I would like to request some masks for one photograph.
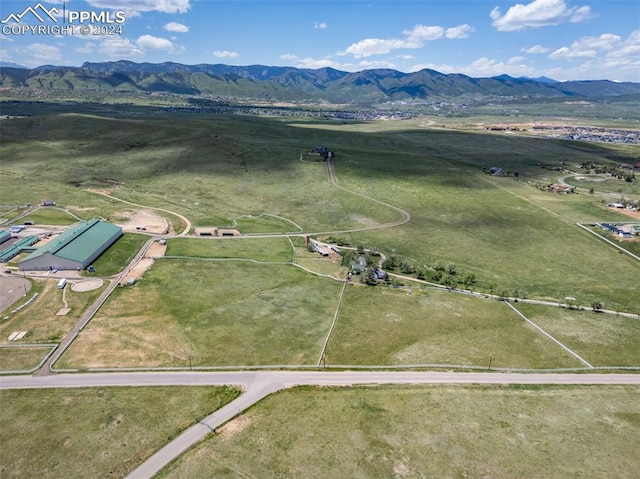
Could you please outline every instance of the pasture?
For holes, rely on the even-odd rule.
[[[107,285],[93,291],[85,292],[74,292],[69,286],[63,290],[56,289],[57,283],[63,276],[59,273],[49,279],[33,279],[33,287],[23,302],[31,298],[35,292],[39,293],[36,299],[30,304],[15,314],[9,314],[9,319],[0,323],[0,343],[7,343],[7,337],[14,331],[27,331],[27,335],[18,343],[55,343],[61,340],[80,318],[84,311],[99,295]],[[57,312],[65,307],[66,300],[66,307],[70,308],[69,313],[63,316],[57,316]],[[13,352],[7,352],[4,354],[13,354]]]
[[[196,226],[234,226],[250,234],[296,232],[342,236],[351,243],[397,255],[421,269],[451,263],[461,272],[475,274],[474,290],[556,301],[571,295],[586,305],[599,300],[609,309],[640,314],[637,292],[640,264],[577,226],[575,222],[624,221],[627,217],[603,207],[601,194],[558,195],[536,189],[584,161],[632,163],[640,151],[636,145],[593,144],[470,131],[474,119],[464,118],[427,128],[427,120],[358,122],[197,114],[176,115],[136,108],[60,113],[37,104],[36,116],[1,121],[0,206],[34,204],[49,197],[82,218],[124,219],[124,210],[158,207],[184,215]],[[301,388],[270,396],[169,467],[161,477],[311,476],[332,478],[337,470],[347,477],[630,477],[640,468],[637,457],[639,390],[633,387],[408,387],[329,389]],[[342,284],[286,264],[294,261],[319,273],[344,275],[344,268],[301,250],[302,238],[168,238],[167,258],[158,258],[134,287],[118,287],[54,367],[58,369],[175,367],[184,368],[285,365],[315,366],[338,305]],[[238,391],[191,388],[103,388],[94,390],[0,391],[5,409],[0,430],[0,475],[10,477],[121,477],[183,429],[234,396]],[[325,356],[325,366],[445,364],[486,368],[574,368],[583,364],[529,325],[503,303],[425,288],[407,281],[404,289],[348,285]],[[638,366],[638,321],[614,316],[518,304],[525,315],[597,366]],[[54,316],[64,304],[53,280],[34,280],[38,300],[0,325],[2,341],[14,330],[29,330],[25,343],[59,342],[101,291],[64,293],[72,311],[66,316]],[[148,237],[128,233],[95,263],[97,277],[120,271]],[[325,163],[304,161],[306,152],[321,144],[332,148],[339,189],[329,182]],[[30,364],[38,358],[2,349],[0,359],[10,365]],[[402,226],[364,230],[402,219],[400,212],[371,199],[407,210],[412,220]],[[495,178],[481,171],[496,165],[519,175]],[[38,211],[35,222],[66,221],[59,213]],[[181,219],[164,212],[175,231],[181,231]]]
[[[181,259],[158,259],[134,287],[117,289],[56,365],[60,368],[172,366],[179,367],[201,367],[288,364],[315,365],[337,305],[341,283],[315,276],[289,265],[273,264],[254,264],[244,261]]]
[[[5,345],[0,348],[0,372],[27,371],[36,368],[45,355],[51,351],[54,346],[16,347],[9,347]]]
[[[615,366],[640,366],[640,349],[637,345],[640,341],[640,317],[634,318],[596,313],[589,311],[572,310],[561,308],[539,306],[521,303],[516,305],[517,309],[528,318],[578,354],[594,366],[598,367]]]
[[[237,397],[240,392],[230,387],[149,388],[145,387],[125,388],[21,390],[1,390],[0,395],[4,410],[0,417],[0,474],[7,479],[34,477],[43,478],[58,478],[62,477],[89,478],[103,477],[122,478],[167,442],[197,421]]]
[[[338,470],[343,477],[387,478],[394,477],[488,477],[503,479],[522,477],[538,479],[590,478],[594,477],[628,479],[636,478],[640,463],[636,448],[640,435],[640,392],[637,387],[600,386],[586,387],[460,387],[443,385],[418,387],[297,388],[270,396],[199,444],[165,469],[159,476],[164,479],[200,477],[232,478],[239,477],[259,477],[263,478],[294,477],[333,478]]]
[[[469,297],[445,291],[413,288],[410,295],[403,290],[357,287],[349,287],[345,295],[337,322],[326,351],[326,365],[452,365],[501,368],[529,368],[533,369],[583,367],[580,362],[529,326],[502,302]]]

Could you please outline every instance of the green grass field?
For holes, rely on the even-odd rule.
[[[44,225],[61,225],[66,226],[78,222],[78,219],[74,217],[65,211],[54,207],[43,207],[38,209],[21,219],[17,224],[24,224],[24,222],[33,221],[37,226]]]
[[[250,238],[233,239],[229,238],[200,238],[196,239],[181,238],[168,240],[166,256],[177,256],[193,258],[222,258],[251,259],[263,262],[291,262],[293,254],[293,248],[287,238],[262,238],[258,239]]]
[[[146,366],[174,366],[178,367],[291,364],[315,364],[335,311],[341,285],[334,281],[317,277],[288,265],[257,265],[241,261],[221,261],[166,259],[157,261],[154,265],[134,287],[117,289],[104,306],[61,359],[56,367],[63,368]]]
[[[85,276],[101,276],[101,277],[114,275],[122,271],[131,261],[142,246],[149,238],[148,236],[134,233],[125,233],[104,253],[94,261],[95,273],[84,272]]]
[[[0,475],[7,479],[30,478],[54,478],[67,477],[92,479],[98,477],[123,478],[169,440],[205,416],[237,397],[239,392],[230,387],[154,388],[117,388],[26,390],[1,390],[0,397],[3,405],[0,417]]]
[[[63,299],[63,291],[57,289],[57,283],[62,276],[60,272],[48,279],[39,279],[33,280],[33,286],[25,301],[33,296],[35,292],[39,293],[38,297],[29,305],[17,313],[10,315],[9,319],[0,323],[0,342],[8,343],[7,338],[13,331],[27,331],[27,335],[18,342],[25,343],[54,343],[60,341],[80,318],[87,307],[95,301],[106,285],[96,290],[87,292],[75,292],[69,287],[64,289],[65,298],[70,309],[69,313],[63,316],[57,316],[58,311],[65,307]]]
[[[578,354],[594,366],[640,366],[640,350],[637,346],[640,340],[640,318],[629,318],[618,316],[600,314],[589,311],[578,311],[559,308],[538,306],[520,303],[515,305],[521,313]]]
[[[418,289],[408,295],[404,290],[358,287],[349,287],[345,296],[337,322],[327,348],[326,357],[327,365],[417,365],[432,364],[516,368],[548,368],[581,367],[581,363],[527,324],[502,302],[469,297],[444,291]]]
[[[52,347],[0,347],[0,372],[27,371],[36,367],[45,356],[45,355],[51,351]]]
[[[342,477],[380,478],[427,477],[441,478],[488,477],[499,479],[525,478],[538,479],[590,478],[631,479],[636,477],[640,462],[636,448],[640,435],[640,390],[636,387],[462,387],[448,386],[409,387],[370,387],[335,389],[300,388],[272,395],[184,455],[159,475],[165,479],[204,477],[228,478],[245,477],[275,478],[288,477],[334,478],[337,474]]]

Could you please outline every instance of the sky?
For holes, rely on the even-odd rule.
[[[46,64],[79,66],[83,63],[122,60],[157,63],[210,64],[290,66],[313,69],[327,67],[349,72],[383,67],[410,73],[426,68],[445,73],[459,73],[474,77],[488,77],[503,74],[532,77],[544,76],[562,81],[603,79],[640,82],[640,0],[534,0],[518,3],[514,0],[393,0],[261,0],[58,0],[52,1],[0,0],[0,18],[3,23],[0,38],[0,60],[30,67]]]

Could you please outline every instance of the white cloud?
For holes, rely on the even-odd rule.
[[[144,51],[138,46],[126,38],[117,36],[109,36],[111,37],[106,37],[100,45],[99,50],[100,53],[110,58],[119,59],[136,59],[144,56]]]
[[[580,48],[591,48],[601,50],[609,50],[617,46],[621,42],[621,37],[617,35],[611,34],[603,34],[597,37],[584,37],[577,41],[572,44],[572,49],[573,47]]]
[[[76,53],[86,54],[93,53],[95,49],[96,45],[96,44],[91,42],[87,42],[86,44],[81,47],[75,49]]]
[[[495,76],[506,73],[514,77],[527,76],[531,77],[541,75],[535,69],[523,62],[524,57],[513,57],[505,62],[492,59],[486,57],[482,57],[467,65],[461,65],[437,64],[427,63],[415,65],[410,71],[418,71],[424,69],[431,69],[439,72],[448,74],[453,73],[460,73],[469,76],[478,78]]]
[[[607,54],[607,58],[611,59],[614,58],[627,58],[629,62],[634,63],[637,65],[640,63],[640,30],[636,30],[630,34],[628,38],[618,45]]]
[[[490,16],[493,21],[492,24],[498,31],[515,31],[524,29],[529,27],[534,28],[552,25],[556,25],[566,21],[575,22],[579,22],[584,20],[590,16],[590,7],[586,6],[578,7],[568,7],[564,0],[535,0],[526,5],[517,4],[509,8],[503,16],[498,6],[491,11]]]
[[[216,51],[212,52],[212,55],[217,58],[235,58],[240,57],[238,53],[233,51],[229,51],[225,50],[226,51]]]
[[[319,29],[323,30],[327,28],[328,26],[326,22],[316,22],[314,25],[314,29]]]
[[[553,60],[558,60],[563,59],[570,60],[584,58],[594,58],[598,53],[594,50],[573,50],[567,47],[561,47],[550,54],[549,58]]]
[[[58,47],[41,43],[34,43],[26,46],[26,54],[29,59],[25,62],[29,65],[39,65],[45,63],[49,64],[56,60],[60,60],[62,57],[62,53]]]
[[[141,35],[136,41],[137,45],[144,50],[154,50],[173,51],[174,47],[173,43],[167,39],[150,35]]]
[[[189,32],[189,27],[183,24],[182,24],[175,22],[170,22],[164,25],[165,30],[172,32],[186,33]]]
[[[343,55],[350,54],[357,58],[366,57],[377,54],[385,54],[395,49],[406,48],[417,48],[422,45],[415,44],[402,39],[382,39],[372,38],[362,40],[351,45],[343,52],[340,52],[339,55]]]
[[[338,53],[339,56],[352,55],[356,58],[360,58],[378,54],[385,54],[397,49],[413,49],[422,48],[427,41],[432,41],[440,39],[445,35],[445,29],[440,26],[427,26],[419,24],[411,28],[402,32],[405,38],[367,38],[352,44],[343,51]],[[449,35],[447,38],[464,38],[467,32],[473,30],[467,25],[462,25],[448,29]]]
[[[521,51],[525,53],[532,54],[541,54],[545,53],[549,51],[549,49],[538,44],[528,48],[522,48]]]
[[[470,32],[473,32],[474,30],[471,26],[467,24],[463,24],[455,27],[448,28],[445,32],[446,38],[451,39],[460,39],[467,38]]]
[[[572,12],[570,18],[569,16],[569,21],[575,23],[583,21],[591,17],[591,12],[589,6],[582,6]]]
[[[596,57],[599,51],[608,51],[613,49],[620,45],[622,39],[618,35],[608,34],[603,34],[597,37],[583,37],[573,42],[570,47],[563,46],[550,54],[548,58],[555,60],[563,59],[570,60],[585,58],[591,58]]]
[[[444,33],[444,28],[440,26],[427,26],[418,24],[411,29],[401,32],[407,37],[406,41],[410,43],[418,43],[426,41],[441,39]]]
[[[389,61],[371,61],[365,60],[355,63],[346,62],[344,63],[338,62],[329,58],[314,59],[310,57],[302,58],[292,54],[282,54],[279,58],[288,62],[295,67],[300,68],[316,69],[329,67],[343,71],[347,71],[352,72],[375,68],[389,68],[394,69],[398,67],[395,64]]]
[[[142,12],[156,11],[164,13],[186,13],[190,7],[190,0],[86,0],[90,6],[100,8],[111,10],[123,10],[134,15],[138,14]]]

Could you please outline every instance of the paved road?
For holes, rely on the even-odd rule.
[[[0,273],[2,280],[0,283],[0,312],[2,312],[14,303],[19,299],[24,297],[25,303],[31,296],[27,297],[27,293],[31,290],[31,283],[20,275]]]
[[[88,307],[80,319],[63,339],[55,351],[40,368],[35,375],[46,375],[51,374],[51,367],[61,356],[76,338],[80,332],[89,322],[119,284],[128,274],[131,269],[137,264],[146,253],[155,240],[150,238],[141,248],[130,263],[115,280],[112,280],[106,288],[92,305]]]
[[[60,374],[45,376],[0,376],[0,389],[129,386],[195,386],[218,385],[237,385],[247,388],[257,384],[279,384],[282,389],[300,385],[333,386],[343,386],[361,384],[574,384],[612,385],[617,384],[640,385],[640,374],[616,374],[496,373],[387,371],[234,371],[212,372],[173,372],[129,372],[78,374]]]
[[[362,384],[554,384],[577,385],[640,385],[640,375],[630,374],[546,374],[488,373],[414,372],[370,372],[270,371],[260,372],[243,371],[239,372],[153,372],[86,374],[66,374],[43,376],[0,377],[0,389],[129,386],[180,386],[235,385],[246,390],[241,396],[191,427],[153,455],[129,475],[128,479],[146,479],[151,477],[193,445],[223,424],[273,392],[300,385],[331,386],[346,386]]]

